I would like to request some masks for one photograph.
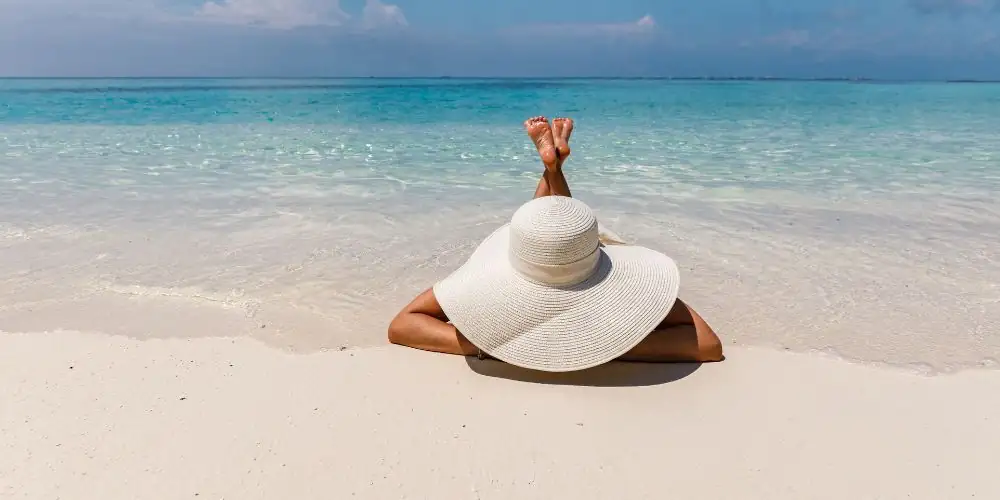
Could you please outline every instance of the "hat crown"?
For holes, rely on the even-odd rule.
[[[596,216],[586,204],[574,198],[558,196],[548,196],[534,199],[520,207],[513,215],[510,226],[510,256],[524,265],[556,268],[576,263],[594,256],[599,246],[599,234]]]

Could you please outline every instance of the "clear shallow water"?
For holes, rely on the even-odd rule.
[[[581,125],[575,169],[583,175],[575,181],[601,183],[600,178],[629,172],[620,182],[672,184],[681,182],[704,188],[781,189],[852,194],[910,191],[966,195],[988,192],[1000,185],[997,129],[1000,85],[699,82],[636,81],[370,80],[0,80],[0,114],[7,168],[12,179],[19,179],[25,164],[63,163],[76,174],[63,179],[97,184],[138,182],[144,176],[173,175],[188,179],[209,176],[307,174],[341,183],[344,177],[377,176],[407,185],[425,186],[431,173],[442,173],[445,181],[460,182],[470,163],[504,186],[516,184],[530,165],[532,153],[517,125],[527,116],[540,113],[572,115]],[[22,182],[42,182],[54,164]]]
[[[994,200],[1000,179],[1000,84],[866,84],[819,82],[678,82],[647,80],[356,80],[0,80],[0,270],[10,277],[0,289],[0,330],[29,326],[78,328],[66,305],[115,297],[191,301],[239,310],[256,329],[251,334],[280,345],[308,348],[379,343],[384,324],[405,300],[456,265],[470,248],[532,192],[541,166],[519,123],[532,115],[572,116],[577,123],[568,170],[574,193],[598,209],[609,225],[637,242],[669,251],[688,270],[684,289],[734,341],[838,352],[853,358],[942,369],[987,364],[1000,355],[1000,265],[1000,209]],[[71,318],[57,325],[36,310],[43,303]],[[201,334],[189,323],[171,334]],[[144,336],[142,323],[122,333]],[[107,321],[91,328],[112,329]]]

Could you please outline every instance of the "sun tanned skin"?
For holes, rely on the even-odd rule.
[[[681,300],[677,300],[674,306],[657,328],[635,347],[618,359],[626,361],[655,362],[714,362],[723,360],[722,343],[713,330],[697,312]],[[426,289],[401,310],[388,326],[389,342],[424,350],[459,355],[472,356],[480,354],[479,350],[450,323],[431,289]],[[573,121],[567,118],[556,118],[551,126],[545,117],[535,117],[526,121],[524,126],[537,148],[545,168],[535,193],[535,198],[554,195],[570,197],[570,191],[562,170],[562,165],[570,154],[569,140],[573,130]]]

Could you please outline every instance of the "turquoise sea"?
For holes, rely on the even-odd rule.
[[[0,330],[91,329],[138,336],[223,334],[198,325],[219,324],[213,315],[239,311],[230,328],[283,347],[307,349],[379,344],[386,321],[408,298],[458,264],[475,244],[532,193],[541,167],[520,123],[531,115],[570,116],[577,122],[567,172],[574,194],[594,206],[607,225],[633,241],[669,252],[685,271],[682,290],[732,342],[831,352],[857,360],[910,365],[929,371],[994,364],[1000,350],[1000,84],[745,81],[372,79],[315,80],[193,79],[6,79],[0,90]],[[95,319],[95,309],[132,318],[138,310],[164,321]]]

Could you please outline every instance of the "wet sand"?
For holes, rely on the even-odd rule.
[[[373,208],[353,200],[325,200],[287,206],[262,203],[213,212],[176,205],[156,216],[151,206],[119,207],[115,218],[98,206],[92,218],[61,225],[64,214],[48,217],[13,213],[0,238],[0,330],[22,332],[62,329],[108,332],[137,338],[247,336],[296,352],[384,345],[386,324],[400,307],[460,264],[480,240],[508,218],[518,203],[459,194],[429,210],[424,201],[403,199]],[[993,202],[940,203],[937,210],[903,200],[830,203],[801,198],[769,202],[692,200],[681,196],[621,198],[583,192],[579,195],[596,209],[603,223],[627,240],[670,253],[682,268],[681,296],[702,312],[729,345],[750,345],[805,352],[820,351],[857,362],[902,367],[928,374],[997,367],[1000,351],[1000,215]]]

